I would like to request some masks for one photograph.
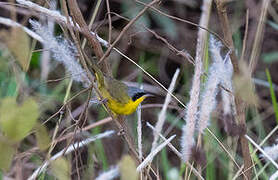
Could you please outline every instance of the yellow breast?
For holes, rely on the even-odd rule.
[[[129,115],[133,113],[141,102],[146,98],[143,96],[141,97],[135,101],[131,101],[133,100],[131,99],[126,103],[125,104],[121,103],[118,102],[112,99],[108,99],[108,106],[111,110],[112,111],[116,114],[121,115]]]
[[[107,87],[112,84],[110,84],[106,82],[107,80],[104,82],[104,84],[100,83],[98,83],[98,87],[102,97],[107,100],[107,104],[110,110],[114,113],[120,115],[129,115],[133,113],[141,102],[147,97],[145,96],[143,96],[139,98],[134,101],[129,97],[127,93],[123,95],[124,94],[120,94],[122,99],[122,101],[117,100],[117,99],[112,97],[112,95],[108,92]],[[116,79],[111,82],[111,78],[109,83],[115,83]],[[119,83],[121,82],[116,82]]]

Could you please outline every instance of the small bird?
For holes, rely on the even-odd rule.
[[[130,115],[137,109],[138,105],[147,97],[152,95],[145,92],[145,91],[135,87],[130,87],[125,84],[122,82],[111,77],[104,75],[104,73],[100,70],[95,62],[92,62],[91,66],[94,72],[96,78],[98,89],[100,93],[100,94],[107,102],[107,104],[110,110],[117,115]]]

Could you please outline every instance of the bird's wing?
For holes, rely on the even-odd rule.
[[[119,102],[123,103],[127,103],[129,100],[130,99],[128,95],[128,89],[127,85],[122,82],[112,78],[108,77],[106,77],[105,80],[105,85],[112,98],[118,101]]]

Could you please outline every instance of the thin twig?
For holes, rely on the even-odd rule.
[[[148,4],[133,18],[123,29],[113,43],[109,47],[106,51],[104,55],[101,58],[98,63],[101,63],[110,53],[113,48],[119,41],[129,28],[142,16],[145,12],[146,11],[155,4],[159,2],[161,0],[154,0]]]
[[[207,130],[210,134],[210,135],[214,137],[215,140],[216,138],[216,140],[220,145],[221,147],[228,155],[237,167],[239,170],[240,168],[240,167],[233,157],[230,153],[228,149],[224,146],[216,136],[207,128]]]
[[[171,101],[171,96],[172,95],[168,94],[167,95],[164,102],[163,107],[160,113],[159,112],[158,120],[155,127],[156,130],[159,134],[161,131],[163,126],[166,119],[166,114],[168,106]],[[170,85],[168,91],[172,93],[174,91],[175,85],[180,71],[181,70],[177,69],[173,77]],[[153,139],[151,151],[155,149],[157,145],[159,137],[160,136],[156,133],[154,133],[154,139]]]
[[[189,24],[193,26],[197,27],[206,31],[212,34],[216,37],[227,47],[229,47],[225,41],[215,32],[211,30],[206,27],[200,25],[187,20],[185,20],[181,18],[174,16],[168,14],[160,10],[155,7],[151,7],[151,9],[162,15],[163,15],[171,19],[173,19],[184,23]],[[141,1],[137,0],[134,0],[137,2],[144,5],[145,7],[147,4]]]
[[[109,27],[108,40],[109,46],[111,43],[111,39],[112,31],[112,27],[111,16],[110,9],[109,0],[106,0],[106,4],[108,16]]]
[[[178,57],[179,55],[183,57],[188,60],[188,61],[194,65],[195,65],[193,57],[190,56],[190,54],[183,50],[178,50],[175,46],[168,42],[169,41],[165,38],[164,38],[157,33],[153,30],[152,30],[146,26],[142,23],[139,23],[139,25],[143,27],[143,28],[149,32],[154,35],[154,37],[166,44],[169,49],[175,53]],[[113,14],[127,21],[129,21],[131,20],[127,18],[116,13],[112,12],[110,13]]]

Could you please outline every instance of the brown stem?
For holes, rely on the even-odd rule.
[[[136,147],[134,143],[134,139],[133,139],[130,131],[127,124],[126,125],[126,120],[124,116],[117,116],[117,124],[119,128],[122,128],[119,130],[123,130],[123,136],[127,143],[131,154],[132,154],[133,157],[136,157],[136,160],[139,164],[140,162],[140,161],[139,157],[138,152],[137,152],[135,147]]]
[[[98,49],[101,48],[101,47],[99,43],[95,38],[90,32],[88,27],[85,22],[78,6],[76,0],[68,0],[69,5],[72,15],[73,19],[77,22],[82,30],[82,32],[86,37],[93,47],[94,50],[98,58],[102,57],[103,52]],[[124,123],[120,123],[121,120],[124,121],[123,119],[116,119],[111,111],[107,106],[105,102],[104,105],[105,108],[116,124],[119,130],[124,130],[123,135],[126,141],[131,152],[132,157],[139,163],[139,159],[136,151],[135,146],[132,140],[131,135],[128,130],[128,128]],[[89,71],[86,62],[90,63],[90,59],[86,56],[86,54],[82,52],[82,50],[78,45],[77,47],[81,57],[81,62],[84,67],[86,71]],[[93,87],[100,98],[103,99],[100,94],[98,90],[94,85],[93,80],[90,73],[88,73],[90,81],[91,81]],[[107,71],[109,68],[106,67]]]
[[[77,0],[68,0],[69,7],[71,11],[71,14],[74,19],[78,24],[80,27],[81,31],[83,31],[83,33],[88,40],[92,47],[99,61],[103,56],[103,51],[101,45],[97,39],[96,36],[91,33],[84,19],[76,1]],[[104,72],[111,76],[111,69],[107,62],[108,61],[105,61],[104,66]]]
[[[227,14],[226,4],[225,0],[215,0],[215,2],[217,6],[218,14],[222,30],[224,35],[224,39],[232,51],[230,57],[231,57],[232,65],[233,63],[234,74],[239,74],[238,59],[235,53],[231,30]],[[252,167],[252,162],[249,149],[248,143],[246,139],[245,139],[243,135],[241,135],[240,138],[242,153],[244,161],[244,165],[245,177],[247,179],[251,179],[252,173],[252,169],[248,167]],[[245,127],[246,127],[245,110],[246,106],[244,102],[240,97],[236,96],[235,100],[237,115],[235,118],[239,124]]]

